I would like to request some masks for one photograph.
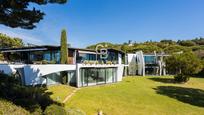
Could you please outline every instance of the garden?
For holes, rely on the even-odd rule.
[[[195,114],[196,115],[202,115],[204,112],[204,78],[192,78],[186,83],[176,83],[173,76],[167,76],[161,77],[155,76],[143,77],[135,76],[133,77],[125,77],[122,82],[114,84],[97,86],[81,88],[70,100],[65,103],[65,108],[74,108],[79,109],[90,115],[99,113],[101,111],[107,115],[123,115],[138,114],[142,115],[151,114],[180,115],[182,114],[189,115]]]

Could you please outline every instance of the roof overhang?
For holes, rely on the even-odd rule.
[[[86,51],[78,51],[79,53],[84,54],[96,54],[96,52]]]
[[[2,53],[13,52],[20,52],[33,51],[40,51],[49,50],[46,48],[35,48],[31,49],[13,49],[1,51]]]

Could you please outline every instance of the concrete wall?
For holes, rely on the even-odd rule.
[[[19,66],[18,64],[16,65],[8,64],[10,65],[6,64],[0,64],[0,71],[1,71],[6,74],[9,74],[16,73],[16,68],[23,68],[25,65],[20,64]]]
[[[137,74],[140,75],[145,76],[145,65],[143,53],[142,51],[139,51],[134,54],[127,54],[128,56],[128,64],[130,68],[131,63],[136,63],[137,65],[137,67],[135,68],[132,69],[136,69],[132,71],[136,71],[137,68]],[[136,61],[137,59],[137,63]]]
[[[47,65],[26,65],[24,68],[25,77],[25,81],[26,85],[33,85],[40,84],[44,84],[46,83],[46,79],[41,76],[43,76],[53,73],[64,71],[72,70],[76,70],[76,65],[54,64],[49,64]]]
[[[42,84],[46,84],[46,78],[41,77],[49,74],[63,71],[76,70],[76,65],[55,64],[41,65],[36,65],[32,64],[26,65],[14,65],[2,64],[1,66],[0,64],[0,68],[1,72],[3,70],[5,74],[9,74],[14,73],[17,71],[14,69],[18,68],[22,68],[24,69],[24,73],[25,85],[33,85]]]
[[[79,72],[80,68],[85,67],[95,67],[100,68],[113,67],[117,68],[117,82],[120,81],[122,81],[124,66],[123,64],[109,65],[86,65],[82,64],[72,65],[54,64],[40,65],[28,64],[30,65],[16,65],[0,64],[0,70],[7,74],[15,73],[16,72],[16,68],[22,68],[24,72],[24,75],[25,85],[33,85],[46,84],[46,78],[43,78],[43,76],[53,73],[64,71],[68,71],[72,70],[75,71],[76,69],[76,74],[77,86],[80,87],[80,74]]]

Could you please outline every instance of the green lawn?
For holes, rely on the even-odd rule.
[[[71,87],[67,85],[52,85],[54,86],[49,86],[47,91],[45,92],[49,92],[52,94],[50,95],[51,99],[52,99],[58,102],[62,103],[63,101],[66,97],[66,96],[70,95],[73,90],[76,88],[72,87]]]
[[[155,115],[159,114],[166,115],[200,115],[204,115],[204,78],[192,78],[188,83],[184,84],[176,84],[172,82],[173,77],[127,77],[123,79],[123,81],[115,84],[101,85],[103,86],[85,87],[80,89],[76,93],[66,104],[66,108],[71,107],[80,109],[85,112],[89,115],[93,115],[97,113],[98,110],[102,110],[104,114],[111,115],[131,115],[135,114],[142,115],[152,114]]]

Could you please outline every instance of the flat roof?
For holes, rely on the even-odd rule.
[[[31,51],[37,51],[52,50],[59,50],[60,48],[60,46],[50,45],[42,45],[38,46],[29,46],[14,48],[4,48],[0,49],[0,52],[4,53],[7,52],[16,52]],[[68,47],[68,50],[75,50],[84,51],[91,52],[95,53],[96,51],[92,49],[77,48],[72,47]],[[108,48],[109,51],[116,51],[124,54],[124,53],[123,51],[111,48]]]

